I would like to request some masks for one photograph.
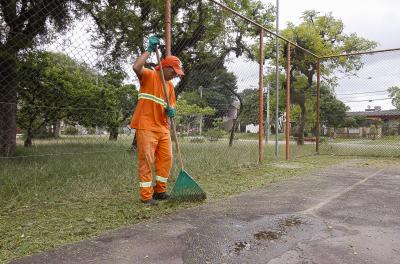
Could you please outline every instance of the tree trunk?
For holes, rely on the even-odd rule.
[[[0,157],[6,157],[15,155],[16,145],[16,123],[17,101],[17,82],[16,59],[16,54],[3,48],[2,50],[0,47]]]
[[[304,145],[304,130],[305,126],[306,110],[304,105],[300,104],[299,105],[301,109],[300,116],[299,125],[297,129],[297,136],[298,134],[297,141],[297,145]]]
[[[60,132],[61,122],[62,121],[58,120],[54,122],[53,127],[53,137],[55,138],[59,138],[60,136]]]
[[[230,135],[229,146],[230,148],[233,144],[233,142],[236,128],[237,120],[238,119],[233,119],[233,123]]]
[[[109,141],[110,140],[116,141],[118,138],[118,130],[117,128],[114,128],[110,129]]]
[[[33,135],[32,130],[30,127],[27,131],[27,136],[24,142],[24,147],[31,147],[32,145],[32,141]]]

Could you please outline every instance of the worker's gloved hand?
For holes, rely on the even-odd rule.
[[[158,45],[160,44],[160,37],[158,35],[154,35],[149,38],[149,43],[147,48],[146,51],[150,52],[150,53],[155,51],[156,50]]]
[[[166,110],[166,114],[167,112],[168,117],[172,118],[176,116],[176,109],[171,107],[167,107]]]

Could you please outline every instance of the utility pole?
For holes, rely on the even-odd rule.
[[[199,130],[199,134],[201,137],[202,133],[203,117],[203,114],[200,115]],[[201,86],[199,86],[200,94],[200,98],[202,102],[202,93],[203,87]]]

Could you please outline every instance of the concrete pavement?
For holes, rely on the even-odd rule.
[[[304,177],[270,185],[263,189],[246,193],[224,200],[210,203],[194,208],[183,210],[176,214],[109,233],[100,237],[21,259],[11,263],[121,263],[156,264],[237,263],[301,264],[312,263],[324,264],[341,263],[370,263],[389,264],[400,263],[400,164],[382,168],[364,166],[356,161],[350,161]]]

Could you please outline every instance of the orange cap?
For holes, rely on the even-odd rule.
[[[161,63],[163,67],[173,67],[173,68],[176,73],[176,74],[181,76],[184,75],[183,69],[182,68],[182,64],[178,57],[174,56],[166,56],[162,61]]]

